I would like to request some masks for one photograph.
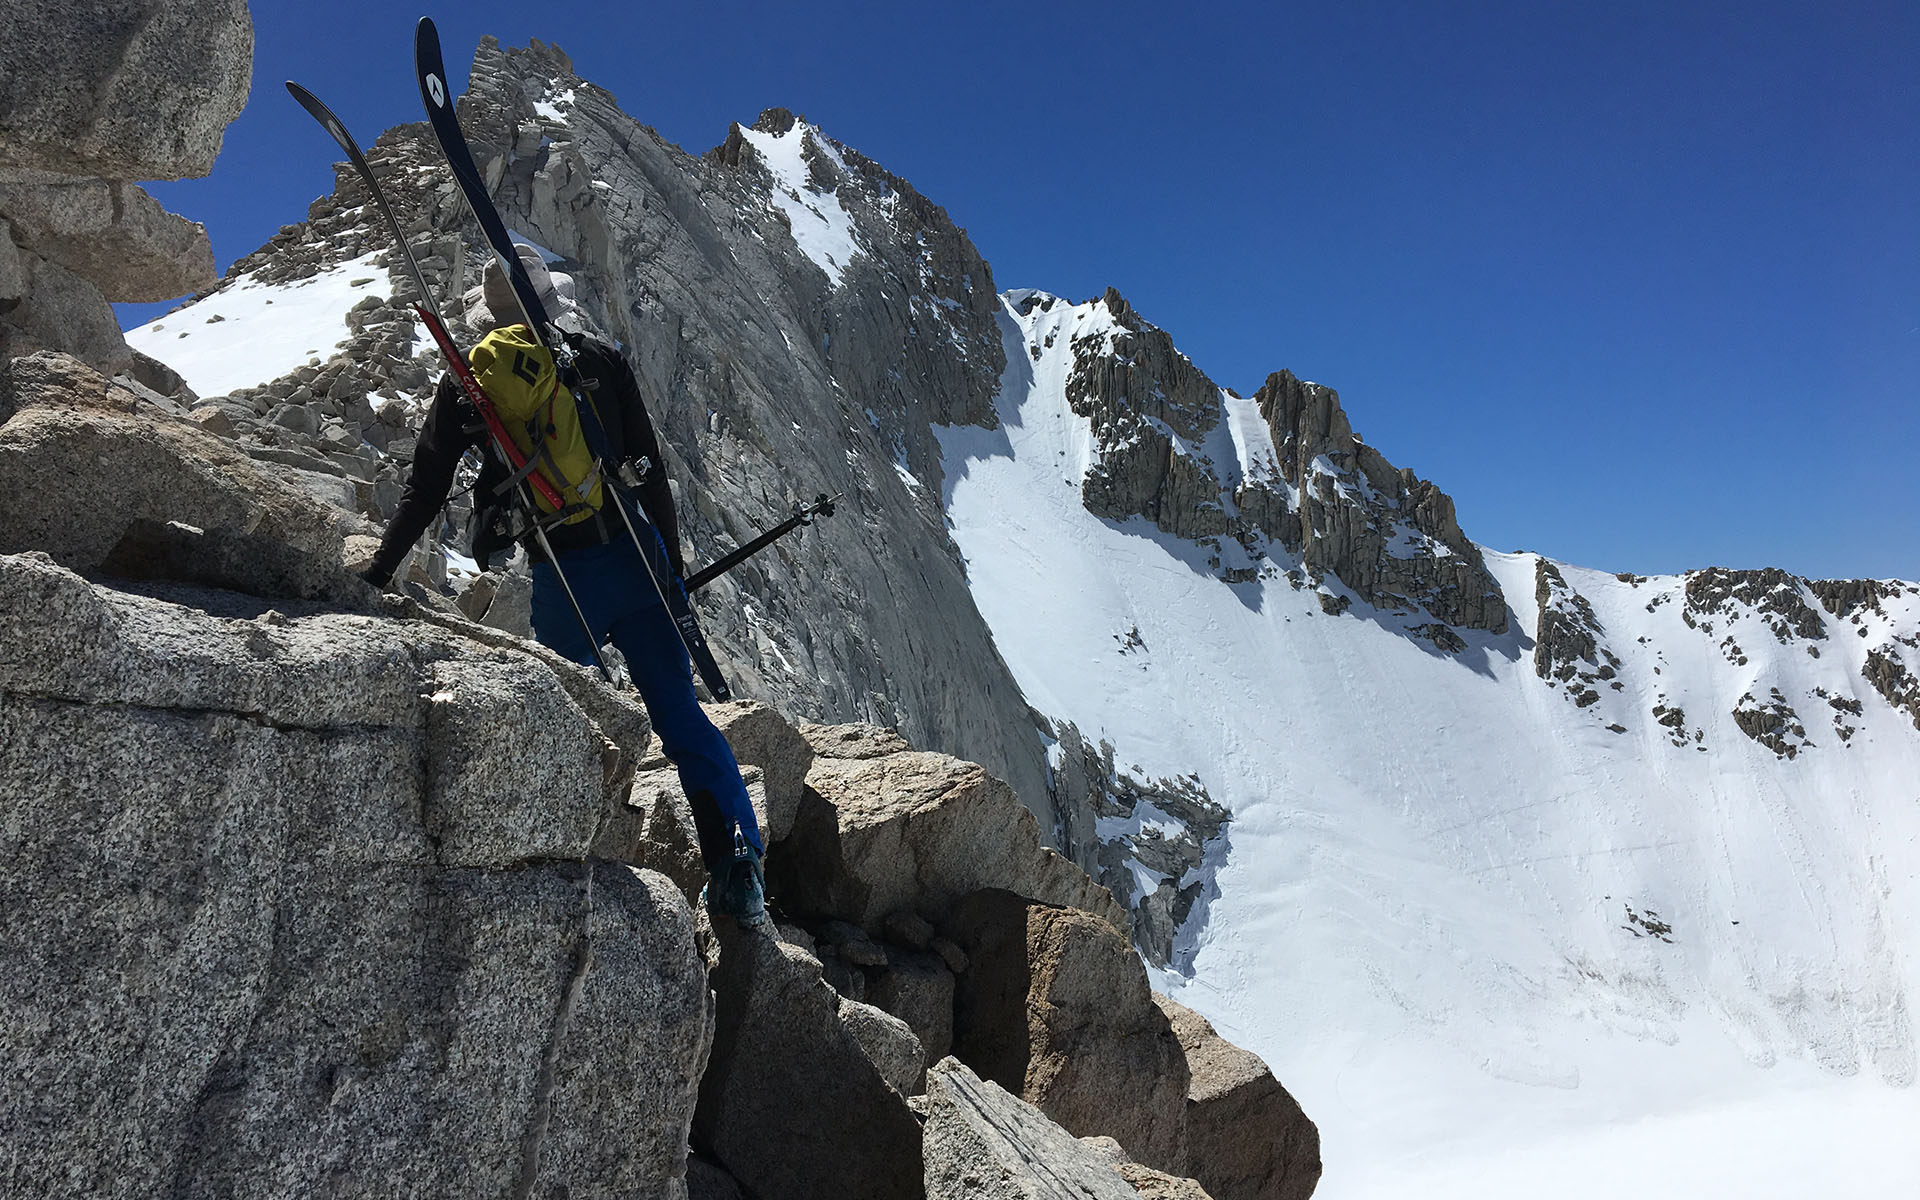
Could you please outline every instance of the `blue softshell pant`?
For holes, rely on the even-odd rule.
[[[760,831],[732,749],[696,702],[690,659],[631,539],[623,535],[606,544],[561,552],[558,560],[594,634],[591,645],[549,562],[533,564],[532,625],[539,641],[571,660],[592,666],[591,647],[611,639],[624,658],[665,752],[675,765],[695,819],[703,859],[710,873],[717,873],[732,863],[735,822],[757,850],[763,850]],[[665,587],[680,588],[669,569],[659,539],[649,524],[634,522],[642,538],[652,537],[656,569]]]

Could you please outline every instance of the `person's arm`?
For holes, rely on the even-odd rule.
[[[385,586],[409,550],[445,504],[461,457],[475,443],[457,386],[449,375],[441,380],[419,435],[409,477],[400,502],[364,577],[378,586]]]
[[[608,371],[603,386],[611,390],[622,420],[623,448],[627,461],[636,463],[643,456],[650,466],[641,480],[640,502],[648,518],[658,529],[665,544],[676,575],[682,578],[686,575],[680,542],[676,511],[660,446],[637,381],[624,359],[615,352],[609,356],[615,369]]]

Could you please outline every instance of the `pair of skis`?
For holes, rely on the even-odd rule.
[[[584,388],[572,347],[551,319],[531,282],[475,164],[454,110],[437,33],[431,19],[422,17],[416,32],[415,55],[420,88],[437,141],[512,289],[526,325],[553,356],[562,381],[575,398],[590,448],[605,463],[610,445],[588,389]],[[288,92],[333,136],[366,186],[389,229],[419,296],[414,308],[441,351],[459,387],[481,415],[494,446],[520,480],[516,490],[538,546],[553,565],[558,580],[585,632],[596,669],[611,683],[593,631],[547,539],[528,488],[538,492],[556,508],[562,507],[553,486],[537,472],[523,472],[526,462],[451,337],[399,221],[356,141],[326,105],[301,85],[288,80]],[[665,579],[633,518],[636,512],[657,548],[660,539],[640,508],[615,487],[612,472],[603,472],[614,502],[658,597],[672,618],[683,645],[715,701],[732,696],[682,590]],[[805,524],[814,512],[832,513],[832,502],[822,496],[811,509],[799,509],[780,532]],[[695,577],[702,584],[747,555],[738,552]],[[774,539],[764,536],[752,545],[755,550]]]

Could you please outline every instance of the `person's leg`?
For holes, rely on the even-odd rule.
[[[606,590],[602,585],[606,568],[596,551],[577,551],[565,556],[566,580],[593,630],[590,639],[551,562],[542,561],[532,564],[531,624],[537,641],[569,659],[590,668],[596,664],[595,647],[605,639],[609,619]]]
[[[709,906],[748,927],[765,924],[762,836],[731,748],[699,706],[693,687],[691,664],[673,622],[631,541],[623,539],[600,547],[567,553],[561,563],[594,632],[589,639],[549,564],[535,564],[533,622],[537,638],[557,652],[590,666],[592,650],[608,633],[622,653],[665,752],[675,764],[694,817],[703,860],[712,878],[707,894]],[[654,539],[661,580],[675,587],[656,534]],[[735,833],[752,849],[736,854]]]
[[[717,874],[733,861],[735,825],[755,851],[764,852],[762,837],[732,749],[697,703],[690,661],[673,622],[629,544],[623,557],[630,601],[611,623],[610,633],[647,708],[664,753],[674,762],[695,818],[703,858],[710,872]],[[664,584],[678,587],[674,580],[663,571]]]

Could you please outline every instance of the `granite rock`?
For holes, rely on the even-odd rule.
[[[109,375],[131,369],[135,361],[109,304],[91,282],[33,253],[20,251],[13,256],[23,298],[0,312],[0,363],[39,352],[67,353]]]
[[[43,352],[12,363],[14,413],[0,429],[0,547],[0,554],[39,549],[78,571],[100,568],[138,519],[234,532],[270,539],[339,570],[341,540],[349,525],[343,512],[322,506],[281,480],[262,471],[229,443],[186,420],[137,411],[136,397],[70,356]]]
[[[0,45],[6,45],[8,66],[0,76],[0,164],[121,180],[177,179],[207,175],[219,150],[226,126],[239,114],[249,94],[254,39],[246,0],[14,0],[0,11]]]
[[[212,249],[204,226],[166,211],[153,197],[135,184],[38,172],[0,170],[0,211],[11,225],[12,238],[29,251],[90,282],[108,302],[150,302],[167,300],[213,286],[217,277]]]
[[[1134,1160],[1159,1169],[1183,1174],[1187,1163],[1186,1104],[1190,1079],[1186,1058],[1165,1014],[1155,1005],[1141,961],[1120,931],[1086,912],[1038,903],[1001,890],[982,890],[959,903],[943,926],[971,957],[971,967],[957,980],[953,1053],[985,1077],[1015,1091],[1076,1136],[1106,1135],[1117,1140]]]
[[[1137,1200],[1137,1193],[1105,1156],[1085,1145],[1038,1110],[994,1082],[980,1078],[955,1058],[947,1058],[928,1071],[928,1102],[925,1132],[925,1194],[928,1200]]]
[[[922,1167],[919,1121],[840,1016],[841,998],[822,980],[820,963],[803,949],[723,920],[715,925],[717,960],[710,977],[717,1000],[718,1023],[712,1056],[701,1084],[694,1129],[696,1143],[760,1200],[827,1200],[851,1196],[919,1198]]]
[[[1078,906],[1124,928],[1128,916],[1107,892],[1061,855],[1042,845],[1037,823],[1008,786],[975,764],[928,752],[897,751],[881,757],[817,758],[808,774],[806,796],[794,825],[789,852],[768,862],[769,883],[793,912],[848,920],[875,936],[884,936],[887,917],[909,907],[937,925],[955,902],[979,888],[998,887],[1053,903]]]
[[[1259,1057],[1224,1040],[1200,1014],[1156,993],[1153,1000],[1166,1015],[1186,1057],[1190,1079],[1186,1108],[1188,1171],[1217,1200],[1306,1200],[1315,1188],[1322,1172],[1318,1129]]]
[[[438,1190],[454,1174],[483,1194],[594,1187],[663,1195],[677,1186],[714,1014],[688,908],[665,878],[588,858],[590,839],[613,802],[606,738],[540,657],[491,649],[422,623],[312,611],[281,614],[230,594],[173,585],[162,599],[93,585],[38,554],[0,557],[0,802],[9,813],[0,870],[0,1059],[24,1086],[6,1091],[0,1123],[36,1136],[4,1141],[5,1175],[20,1190],[44,1196],[159,1193],[374,1196]],[[556,760],[529,777],[525,757],[484,747],[539,744]]]
[[[919,1095],[923,1090],[927,1058],[915,1033],[905,1021],[879,1007],[842,997],[837,1013],[842,1027],[859,1044],[882,1077],[894,1091],[904,1097]]]
[[[766,800],[761,832],[770,843],[783,840],[789,835],[802,800],[806,777],[816,753],[805,737],[779,713],[763,703],[747,700],[702,706],[725,737],[740,764],[758,767],[763,772]]]

